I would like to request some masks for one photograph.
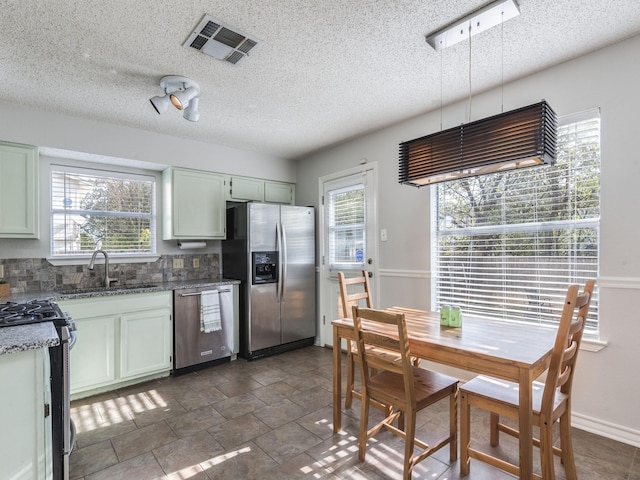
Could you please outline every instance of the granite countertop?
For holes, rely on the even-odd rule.
[[[178,290],[202,287],[212,287],[224,285],[236,285],[242,283],[238,280],[221,278],[210,278],[212,279],[164,282],[154,284],[115,286],[108,288],[69,289],[67,290],[14,295],[0,299],[0,304],[8,302],[26,302],[32,300],[46,300],[59,301],[63,300],[131,294]],[[21,351],[58,345],[59,341],[53,323],[49,322],[0,328],[0,355]]]
[[[149,284],[135,285],[117,285],[107,288],[103,287],[91,288],[70,288],[61,290],[35,293],[10,295],[12,296],[0,299],[0,303],[11,302],[26,302],[32,300],[48,300],[57,301],[71,299],[110,296],[117,295],[166,291],[203,287],[208,287],[224,285],[236,285],[242,283],[238,280],[218,277],[209,279],[179,281],[163,282]]]
[[[44,322],[42,323],[0,328],[0,356],[6,354],[35,349],[56,346],[59,344],[59,338],[52,322]]]

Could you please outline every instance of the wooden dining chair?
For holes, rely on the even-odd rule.
[[[579,285],[571,285],[567,292],[549,366],[544,383],[534,382],[532,402],[533,412],[533,424],[539,428],[540,438],[533,438],[533,442],[540,450],[542,477],[535,475],[536,478],[555,479],[553,454],[560,456],[568,480],[577,480],[571,433],[571,397],[572,383],[578,354],[594,287],[594,280],[588,280],[585,285],[583,293],[579,294]],[[490,445],[496,447],[499,443],[499,431],[518,437],[519,431],[500,422],[500,415],[518,420],[519,406],[518,384],[480,375],[460,387],[461,403],[461,429],[460,433],[461,449],[461,472],[464,476],[470,472],[470,458],[478,459],[515,475],[519,475],[519,467],[490,454],[473,449],[470,444],[470,406],[490,411]],[[559,419],[560,447],[553,447],[552,426]]]
[[[360,275],[353,277],[346,277],[343,272],[338,272],[340,298],[341,314],[343,318],[351,318],[353,306],[366,306],[366,308],[373,308],[373,301],[369,281],[369,272],[362,270]],[[353,398],[361,399],[361,393],[355,389],[355,365],[359,363],[356,342],[347,340],[347,374],[345,404],[345,408],[351,408],[352,404]],[[382,410],[387,410],[386,406],[373,402],[372,404]],[[413,359],[414,366],[419,366],[421,361],[417,357]]]
[[[343,318],[351,318],[352,314],[352,307],[364,303],[367,308],[373,308],[368,277],[368,271],[362,270],[361,275],[347,278],[343,272],[338,272],[338,276],[340,293],[340,301]],[[351,408],[353,398],[361,399],[361,393],[354,388],[355,382],[355,364],[358,360],[358,351],[355,342],[347,340],[347,380],[346,389],[345,408]]]
[[[353,307],[353,316],[357,339],[362,378],[362,394],[359,442],[359,460],[365,461],[367,440],[384,428],[405,439],[403,479],[410,479],[415,465],[446,445],[450,444],[450,459],[454,462],[457,458],[457,402],[458,380],[450,377],[415,366],[412,362],[404,314],[393,313],[377,310]],[[431,447],[416,437],[416,416],[417,412],[449,396],[449,435]],[[373,400],[390,407],[386,418],[370,429],[368,428],[369,406]],[[413,454],[416,447],[420,449],[419,453]],[[392,424],[398,419],[398,428]]]

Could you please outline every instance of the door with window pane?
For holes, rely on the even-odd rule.
[[[370,272],[370,281],[375,303],[377,287],[377,261],[375,229],[376,222],[374,169],[369,169],[327,180],[323,184],[323,245],[322,286],[323,296],[321,317],[324,321],[322,328],[322,342],[327,345],[332,343],[331,321],[339,316],[339,305],[338,301],[339,291],[337,277],[339,271],[344,272],[346,276],[359,275],[361,270],[365,269]]]

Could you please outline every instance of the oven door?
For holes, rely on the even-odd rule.
[[[66,326],[57,327],[61,345],[50,349],[51,367],[51,392],[52,418],[52,450],[53,476],[54,480],[66,480],[70,479],[69,464],[69,457],[75,444],[76,436],[75,428],[70,416],[69,350],[75,344],[76,332],[71,330]]]

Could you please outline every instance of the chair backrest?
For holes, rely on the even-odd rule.
[[[579,285],[571,285],[568,289],[562,314],[547,374],[541,408],[542,412],[550,412],[553,408],[556,389],[559,387],[563,393],[570,395],[577,358],[585,326],[594,287],[594,280],[588,280],[585,285],[583,292],[579,294]]]
[[[373,309],[354,306],[352,312],[362,367],[361,371],[364,388],[368,388],[372,368],[377,372],[386,371],[402,375],[404,379],[404,386],[405,394],[404,398],[394,398],[394,404],[407,404],[412,405],[415,401],[415,391],[413,378],[411,357],[404,314],[394,313]]]
[[[342,311],[342,318],[351,318],[353,306],[358,306],[361,300],[365,300],[367,308],[372,308],[372,300],[368,278],[368,272],[362,269],[361,275],[354,277],[346,277],[343,272],[338,272],[338,276]]]

